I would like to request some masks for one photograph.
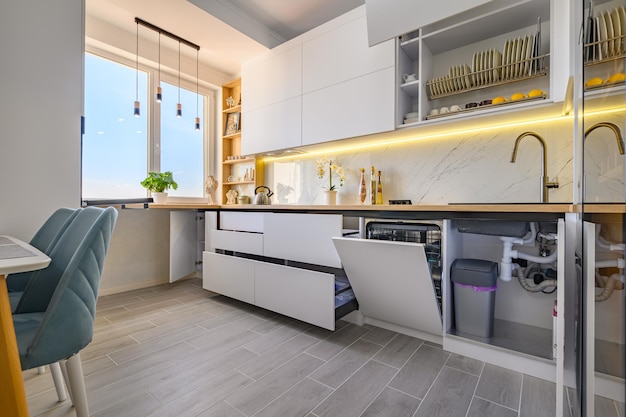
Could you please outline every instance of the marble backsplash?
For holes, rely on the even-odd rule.
[[[551,182],[558,177],[559,189],[549,189],[549,202],[572,202],[574,193],[574,178],[572,118],[557,121],[536,123],[521,127],[451,136],[447,138],[428,139],[407,143],[334,154],[330,153],[323,155],[335,161],[345,169],[346,181],[343,187],[338,187],[338,204],[359,204],[359,168],[365,168],[367,183],[371,165],[382,172],[384,203],[391,199],[410,199],[414,204],[479,203],[538,203],[541,197],[540,181],[542,165],[541,143],[533,137],[526,137],[520,142],[516,163],[510,162],[516,138],[524,131],[534,131],[544,138],[547,146],[547,174]],[[603,202],[624,201],[624,156],[618,154],[614,135],[610,129],[602,128],[591,134],[586,145],[586,169],[587,201],[599,201]],[[317,178],[316,165],[317,155],[309,158],[305,155],[292,159],[282,159],[265,162],[265,182],[275,193],[273,204],[323,204],[323,188],[328,180]],[[625,124],[621,113],[584,121],[588,126],[599,121],[611,121],[621,126]]]

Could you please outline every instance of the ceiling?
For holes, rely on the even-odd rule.
[[[135,17],[139,18],[200,46],[199,60],[204,64],[227,74],[239,74],[242,63],[260,54],[319,25],[363,4],[366,0],[153,0],[86,0],[86,12],[88,16],[95,18],[134,34],[136,30]]]

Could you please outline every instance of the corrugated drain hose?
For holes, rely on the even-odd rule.
[[[557,287],[557,280],[553,279],[548,280],[544,280],[538,284],[532,284],[527,281],[523,271],[520,265],[515,263],[512,265],[516,275],[521,286],[527,291],[535,293],[540,292],[549,287]]]

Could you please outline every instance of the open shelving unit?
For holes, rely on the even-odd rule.
[[[241,89],[241,79],[239,78],[222,85],[222,131],[221,164],[222,183],[221,190],[221,204],[227,204],[229,193],[235,190],[241,196],[253,197],[255,186],[263,181],[263,164],[253,156],[247,155],[242,155],[241,141],[242,137],[241,102],[242,98]],[[235,203],[239,202],[235,198]]]

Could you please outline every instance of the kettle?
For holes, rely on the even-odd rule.
[[[271,204],[270,198],[273,194],[273,192],[266,186],[259,186],[255,188],[255,196],[253,202],[253,204],[262,205],[267,205]],[[266,192],[265,190],[267,190],[267,194]]]

